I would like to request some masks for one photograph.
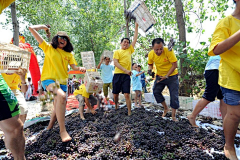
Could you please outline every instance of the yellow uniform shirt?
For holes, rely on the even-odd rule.
[[[0,0],[0,15],[2,11],[12,3],[16,0]]]
[[[227,88],[233,90],[240,91],[240,42],[238,42],[238,43],[228,50],[220,55],[221,59],[219,67],[219,85],[225,88]],[[240,27],[240,20],[237,19],[230,15],[219,21],[213,34],[211,44],[207,55],[214,56],[216,55],[213,53],[213,49],[221,42],[225,40],[231,36],[238,31],[239,31]]]
[[[177,62],[177,60],[176,55],[175,55],[173,50],[171,51],[169,51],[167,47],[164,47],[164,49],[161,55],[159,56],[153,51],[155,50],[151,50],[148,55],[148,64],[152,64],[155,63],[157,71],[157,73],[156,74],[160,76],[165,76],[168,72],[172,66],[172,63]],[[178,74],[178,72],[177,67],[170,76],[172,76]]]
[[[39,46],[43,51],[45,55],[44,63],[42,71],[41,80],[42,81],[50,79],[53,80],[57,80],[61,83],[60,84],[66,85],[67,83],[68,74],[67,69],[68,71],[68,64],[73,64],[77,65],[77,64],[72,53],[66,52],[63,50],[58,48],[56,49],[53,48],[51,44],[46,43],[46,41],[43,41]]]
[[[84,97],[89,98],[89,97],[91,94],[86,91],[86,88],[84,84],[83,84],[79,86],[79,89],[75,90],[73,94],[75,95],[73,96],[76,96],[80,94],[81,95]]]
[[[113,59],[117,59],[118,60],[120,65],[126,69],[130,71],[131,71],[131,56],[134,51],[134,49],[132,45],[129,45],[131,46],[127,49],[126,50],[120,49],[114,52],[113,57]],[[115,70],[114,73],[117,74],[126,74],[125,72],[116,67],[115,66]]]
[[[19,85],[21,81],[21,80],[19,75],[15,73],[11,75],[8,75],[4,73],[2,73],[2,75],[7,84],[11,90],[15,90],[18,89],[19,90],[18,84]]]

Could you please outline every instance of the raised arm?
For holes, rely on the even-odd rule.
[[[138,24],[139,23],[135,22],[135,31],[133,40],[131,44],[133,47],[134,48],[137,41],[138,35]]]
[[[47,35],[47,37],[50,37],[50,33],[51,35],[50,30],[50,26],[42,25],[32,25],[34,26],[30,26],[29,29],[32,34],[38,42],[40,45],[43,41],[43,38],[42,37],[37,31],[42,29],[46,31]]]
[[[213,53],[216,55],[219,55],[225,52],[231,48],[237,43],[240,41],[240,30],[239,30],[231,36],[225,40],[221,42],[213,49]]]
[[[97,67],[97,69],[100,69],[100,67],[104,59],[104,57],[102,57]]]

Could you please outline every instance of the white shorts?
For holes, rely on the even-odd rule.
[[[23,115],[28,113],[28,109],[26,101],[24,97],[20,91],[18,90],[12,90],[18,101],[20,109],[20,115]]]

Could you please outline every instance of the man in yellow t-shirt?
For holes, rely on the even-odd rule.
[[[221,87],[222,92],[224,97],[223,99],[227,106],[227,113],[224,119],[223,124],[225,139],[225,143],[224,150],[225,156],[231,160],[237,160],[236,151],[235,152],[234,141],[235,137],[238,127],[240,120],[240,60],[240,4],[240,0],[235,0],[236,7],[232,15],[226,17],[219,21],[213,34],[211,44],[208,53],[211,56],[220,55],[221,59],[219,67],[219,80],[218,82]]]
[[[25,72],[21,75],[19,75],[15,73],[11,74],[7,73],[2,73],[2,77],[3,77],[7,84],[14,94],[18,101],[20,109],[20,115],[19,117],[23,123],[23,125],[26,119],[28,111],[27,106],[27,105],[26,101],[24,97],[21,93],[22,92],[25,93],[27,91],[28,87],[26,83],[26,70],[24,70]],[[17,86],[21,84],[21,92],[20,92],[20,88]]]
[[[97,98],[95,97],[91,94],[86,91],[86,89],[85,84],[83,84],[79,86],[80,87],[73,92],[75,93],[73,93],[76,98],[79,102],[79,108],[80,118],[83,120],[85,120],[83,112],[84,110],[85,102],[87,106],[92,114],[96,114],[96,112],[93,108],[93,106],[97,104]]]
[[[129,38],[123,38],[121,41],[121,49],[118,50],[114,52],[113,59],[115,67],[115,70],[112,83],[113,87],[113,91],[112,92],[114,96],[115,108],[116,109],[118,109],[118,97],[120,92],[122,92],[124,95],[126,100],[126,104],[128,109],[128,115],[131,115],[131,109],[130,90],[130,81],[131,81],[130,77],[132,73],[131,72],[131,56],[134,51],[134,48],[137,40],[138,34],[138,25],[139,24],[135,23],[135,31],[133,41],[130,46],[130,42]]]
[[[176,115],[176,111],[179,107],[178,91],[179,89],[178,73],[177,66],[177,59],[173,51],[169,51],[167,47],[164,47],[164,40],[161,38],[157,38],[152,41],[152,46],[153,50],[149,52],[148,57],[148,64],[149,66],[148,71],[150,75],[153,68],[153,63],[155,63],[157,71],[155,80],[153,88],[153,93],[155,98],[157,102],[162,104],[164,108],[164,112],[162,116],[163,117],[167,114],[168,110],[169,110],[166,104],[165,99],[162,94],[163,89],[167,86],[170,92],[170,105],[172,109],[172,119],[177,122]]]

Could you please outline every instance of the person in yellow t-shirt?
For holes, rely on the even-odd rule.
[[[51,44],[48,44],[41,36],[37,31],[42,29],[46,31],[48,37],[50,37],[50,25],[35,25],[28,28],[38,42],[40,47],[43,51],[45,55],[41,78],[43,88],[49,91],[53,90],[53,93],[57,95],[54,98],[54,109],[51,116],[51,119],[47,128],[48,130],[52,128],[56,120],[58,121],[60,130],[60,135],[62,142],[66,142],[72,140],[66,130],[65,123],[66,98],[67,84],[68,74],[67,70],[69,64],[73,70],[78,70],[85,73],[86,69],[85,68],[76,66],[77,64],[72,53],[73,49],[70,39],[66,32],[60,31],[53,37]],[[60,82],[60,88],[54,87],[56,81]]]
[[[16,73],[3,73],[1,74],[7,84],[14,94],[18,101],[20,109],[20,115],[19,117],[23,123],[23,125],[25,121],[27,116],[28,111],[27,106],[26,100],[25,99],[22,93],[26,93],[26,92],[28,89],[28,87],[26,83],[26,74],[27,70],[24,69],[22,74],[20,75]],[[21,93],[20,91],[20,87],[19,89],[18,85],[21,84]]]
[[[211,44],[209,48],[208,55],[213,56],[220,55],[221,59],[219,67],[219,78],[218,82],[221,88],[223,95],[223,99],[227,106],[227,113],[223,121],[223,125],[225,138],[225,143],[224,150],[225,156],[231,160],[237,160],[236,151],[235,152],[234,141],[235,137],[238,127],[240,120],[240,64],[239,66],[240,58],[240,14],[240,0],[235,0],[236,7],[233,13],[219,21],[213,34]]]
[[[1,15],[2,11],[12,3],[16,0],[0,0],[0,13]]]
[[[86,89],[85,84],[83,84],[79,86],[80,87],[73,92],[75,93],[73,93],[76,98],[79,102],[79,107],[80,119],[85,120],[84,114],[83,114],[85,103],[92,114],[96,114],[96,112],[93,108],[95,104],[96,105],[98,101],[96,97],[95,97],[91,94],[86,91]]]
[[[126,104],[128,109],[128,115],[131,115],[131,109],[130,90],[130,83],[131,79],[130,76],[132,75],[131,68],[131,56],[134,51],[134,48],[137,40],[138,34],[138,25],[139,24],[135,23],[135,31],[133,41],[130,46],[130,39],[128,38],[122,38],[121,43],[121,49],[115,51],[113,56],[113,60],[115,67],[115,69],[112,83],[113,89],[112,93],[114,94],[115,109],[118,109],[118,97],[120,92],[122,92],[124,95],[126,100]]]
[[[166,115],[169,110],[164,98],[162,94],[163,89],[167,86],[170,92],[170,105],[172,109],[172,119],[177,122],[176,115],[176,111],[179,107],[178,91],[179,89],[178,73],[177,66],[177,59],[175,55],[173,50],[169,51],[167,47],[164,47],[164,40],[161,38],[157,38],[152,41],[152,46],[153,50],[149,52],[148,57],[148,72],[151,76],[152,72],[151,74],[153,67],[153,63],[155,63],[157,72],[153,88],[153,93],[155,98],[157,102],[162,104],[164,108],[164,111],[162,117]]]

